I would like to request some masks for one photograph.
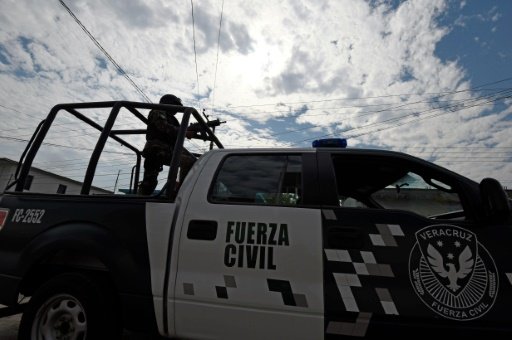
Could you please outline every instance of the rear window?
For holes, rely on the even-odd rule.
[[[237,155],[226,157],[214,181],[210,196],[210,201],[221,203],[229,202],[236,203],[245,203],[261,205],[295,205],[300,202],[302,190],[302,158],[298,155]]]

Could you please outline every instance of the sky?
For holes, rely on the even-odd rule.
[[[136,88],[93,42],[58,0],[0,0],[0,156],[18,160],[36,126],[57,103],[121,100],[157,102],[164,93],[173,93],[181,98],[185,104],[227,122],[217,129],[217,135],[226,148],[265,147],[310,147],[313,140],[321,138],[346,137],[349,147],[402,151],[433,162],[477,181],[487,177],[497,178],[504,186],[512,187],[512,46],[512,1],[441,0],[384,1],[342,0],[225,1],[103,0],[64,0],[67,6],[141,91]],[[66,114],[56,120],[35,162],[36,166],[80,180],[97,137],[95,131]],[[102,156],[97,172],[112,189],[127,186],[134,158],[126,149],[112,142]],[[205,152],[210,144],[195,140],[186,144],[192,152]],[[126,113],[115,123],[123,128],[140,126]],[[94,111],[89,114],[94,121],[104,122],[107,112]],[[142,148],[143,136],[134,136],[131,141]]]

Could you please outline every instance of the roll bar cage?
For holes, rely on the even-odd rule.
[[[146,129],[130,129],[116,130],[112,129],[121,109],[125,108],[146,125],[149,121],[138,109],[160,109],[175,114],[179,112],[183,113],[182,119],[175,146],[173,151],[167,180],[164,186],[167,198],[171,198],[173,191],[168,189],[175,186],[170,183],[175,183],[182,151],[186,150],[183,145],[190,118],[192,115],[206,134],[206,140],[209,140],[219,148],[223,148],[222,144],[197,110],[191,107],[162,104],[155,104],[125,101],[107,101],[99,102],[59,104],[53,107],[46,118],[40,122],[20,158],[13,182],[5,190],[15,185],[15,192],[22,192],[33,161],[57,114],[62,112],[69,113],[94,128],[101,132],[88,164],[80,194],[87,196],[90,192],[96,169],[97,164],[107,140],[111,138],[134,152],[137,158],[130,182],[130,192],[136,193],[140,175],[142,151],[120,137],[124,135],[146,134]],[[100,125],[83,114],[84,110],[101,108],[102,109],[111,108],[110,113],[104,125]]]

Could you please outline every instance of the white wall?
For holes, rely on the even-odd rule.
[[[14,174],[16,169],[16,166],[6,162],[0,160],[0,192],[3,192],[10,179],[14,178]]]
[[[60,184],[67,186],[65,195],[69,195],[80,194],[81,187],[81,183],[45,172],[32,167],[29,173],[29,175],[33,176],[33,180],[29,189],[24,191],[31,192],[56,194]],[[16,170],[17,165],[7,161],[0,160],[0,192],[3,192],[9,180],[14,178],[14,174]],[[91,194],[106,194],[111,192],[103,190],[91,188]],[[9,189],[13,190],[14,188]]]

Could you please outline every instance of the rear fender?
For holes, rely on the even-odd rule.
[[[35,238],[25,247],[20,257],[17,267],[19,270],[19,277],[25,277],[30,270],[36,266],[46,261],[59,252],[66,251],[86,255],[97,258],[105,265],[106,269],[110,272],[113,282],[120,292],[133,293],[142,293],[135,280],[130,280],[127,276],[133,276],[128,274],[139,272],[139,267],[127,248],[123,247],[113,236],[108,230],[98,225],[85,223],[76,223],[57,226],[46,231]]]

